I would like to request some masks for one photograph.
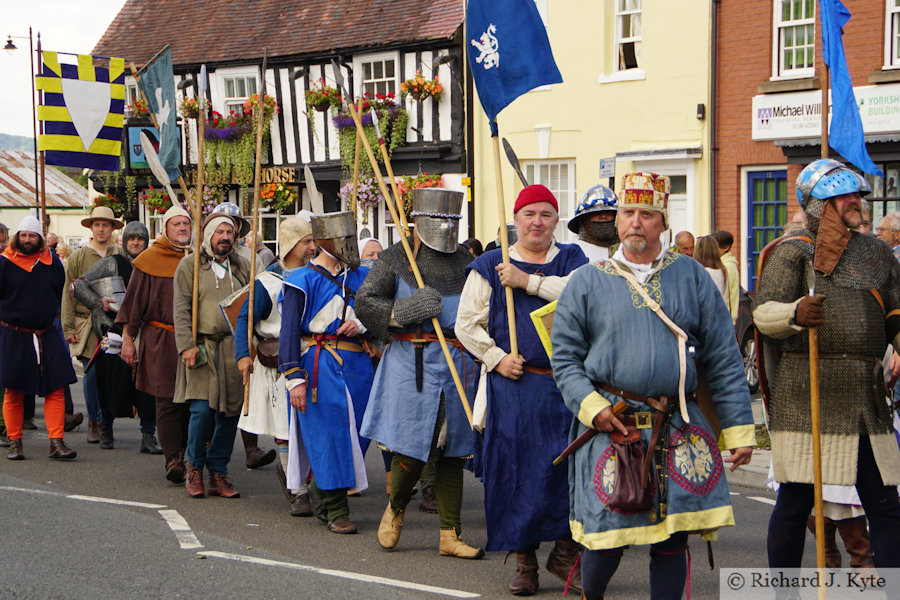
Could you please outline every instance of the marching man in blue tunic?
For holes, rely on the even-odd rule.
[[[573,538],[585,547],[581,565],[585,598],[602,598],[627,545],[650,544],[650,586],[652,599],[681,599],[687,574],[685,550],[689,531],[712,540],[718,528],[734,524],[721,455],[708,416],[717,416],[725,448],[732,448],[731,469],[749,462],[755,439],[749,395],[728,309],[712,280],[699,263],[664,249],[659,236],[668,228],[666,206],[670,183],[668,178],[649,173],[626,174],[619,198],[617,228],[622,244],[610,259],[581,268],[573,275],[559,300],[552,331],[552,365],[565,401],[576,417],[570,435],[573,440],[591,428],[598,432],[569,458],[570,522]],[[698,372],[702,367],[715,409],[703,414],[697,402]]]
[[[296,451],[303,443],[314,477],[309,489],[322,499],[330,531],[340,534],[357,533],[357,526],[350,521],[347,491],[364,491],[368,486],[363,458],[369,442],[358,434],[371,389],[374,371],[360,335],[367,331],[354,312],[354,298],[369,270],[360,266],[354,217],[350,211],[311,217],[312,233],[321,253],[306,266],[291,272],[284,280],[281,311],[282,315],[279,348],[279,369],[285,377],[296,419],[291,425],[288,485],[292,490],[302,485],[291,475],[304,470],[297,463],[302,459]],[[294,423],[299,424],[299,436]]]
[[[530,317],[531,312],[558,298],[571,272],[588,261],[578,246],[554,243],[553,234],[559,219],[557,200],[546,186],[529,185],[520,192],[513,210],[518,239],[509,251],[511,263],[503,264],[500,248],[486,253],[471,263],[460,300],[455,329],[459,341],[487,367],[487,408],[482,455],[487,535],[486,550],[515,551],[517,568],[508,590],[515,595],[533,595],[538,588],[536,549],[542,541],[556,541],[547,563],[547,569],[580,591],[580,573],[573,569],[579,550],[568,529],[568,488],[563,470],[552,467],[552,461],[565,447],[571,416],[554,381],[550,361]],[[512,356],[504,286],[512,286],[519,356]]]
[[[464,193],[437,188],[415,190],[413,200],[415,226],[410,245],[416,249],[416,262],[426,285],[418,289],[401,242],[395,244],[382,253],[359,292],[356,307],[360,317],[374,335],[389,342],[379,364],[363,424],[362,433],[392,451],[390,499],[378,530],[378,542],[389,550],[397,545],[412,489],[430,458],[436,459],[435,491],[440,522],[440,555],[472,559],[481,558],[485,552],[467,545],[460,537],[464,462],[473,452],[473,437],[449,368],[433,328],[432,318],[436,316],[444,332],[458,373],[468,383],[467,396],[474,397],[477,382],[475,363],[453,334],[457,308],[465,277],[465,269],[473,257],[457,243]]]

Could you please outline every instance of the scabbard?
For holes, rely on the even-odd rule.
[[[424,352],[424,343],[420,342],[414,342],[415,375],[415,380],[417,393],[421,393],[423,389]],[[422,338],[421,326],[416,328],[416,338]]]
[[[85,375],[93,366],[98,356],[102,350],[102,346],[100,344],[98,340],[95,350],[87,364],[85,366],[84,371]]]
[[[556,466],[563,462],[567,457],[583,446],[595,436],[599,431],[593,428],[589,428],[572,442],[558,457],[553,460],[553,465]],[[619,416],[626,410],[627,404],[623,401],[618,401],[612,408],[614,415]]]

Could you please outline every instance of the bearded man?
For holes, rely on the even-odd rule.
[[[579,236],[574,243],[580,247],[590,262],[595,262],[609,257],[611,253],[615,251],[619,241],[615,223],[617,197],[613,191],[604,185],[595,185],[587,190],[582,196],[574,215],[567,225],[568,229]]]
[[[668,178],[651,173],[625,174],[616,223],[622,244],[611,258],[578,270],[562,293],[554,319],[552,333],[554,374],[567,404],[576,417],[569,436],[572,441],[591,428],[599,432],[569,458],[570,522],[573,538],[587,549],[582,556],[582,579],[585,598],[602,598],[627,545],[650,545],[650,597],[655,600],[682,599],[688,566],[686,550],[688,533],[700,529],[705,537],[734,522],[717,439],[695,401],[699,367],[704,368],[726,447],[735,449],[731,468],[749,461],[755,438],[750,400],[742,364],[727,309],[714,283],[698,262],[664,248],[660,237],[669,226],[666,206],[670,185]],[[631,479],[638,497],[629,497],[617,482]],[[616,418],[611,407],[622,404],[625,413]],[[693,349],[698,365],[688,359]]]
[[[155,439],[156,423],[153,397],[135,388],[131,367],[120,359],[122,327],[113,322],[130,281],[133,270],[132,261],[148,248],[149,232],[143,223],[132,221],[125,226],[122,232],[123,252],[102,259],[74,282],[74,293],[79,302],[90,309],[93,332],[102,342],[93,359],[93,368],[97,369],[99,398],[101,411],[100,428],[100,448],[105,449],[114,449],[113,421],[117,417],[133,417],[132,408],[137,408],[142,436],[140,453],[163,454]]]
[[[554,243],[553,234],[559,219],[557,200],[546,186],[530,185],[521,191],[514,206],[514,219],[519,238],[509,249],[510,263],[502,263],[501,249],[487,252],[467,266],[467,279],[461,295],[455,328],[456,335],[468,351],[484,363],[487,370],[487,412],[481,456],[488,540],[485,549],[516,552],[516,574],[508,589],[515,595],[533,595],[538,588],[536,549],[542,541],[556,541],[547,563],[547,570],[566,582],[580,552],[568,529],[568,488],[564,471],[552,468],[552,460],[565,448],[571,416],[553,379],[550,360],[530,318],[530,313],[558,298],[572,271],[588,261],[578,246]],[[504,285],[512,286],[519,354],[511,354]],[[571,582],[580,592],[580,575],[576,569]]]
[[[185,467],[184,462],[189,416],[186,404],[174,404],[175,380],[179,356],[175,338],[173,307],[174,291],[174,277],[178,264],[190,251],[192,223],[187,211],[176,205],[167,210],[162,219],[164,235],[158,238],[149,249],[140,254],[132,263],[133,270],[122,305],[116,316],[116,323],[123,326],[121,359],[136,370],[135,388],[154,397],[157,432],[165,460],[166,479],[179,485],[184,481]],[[139,335],[139,350],[134,344]]]
[[[768,558],[771,567],[801,567],[807,519],[813,506],[813,441],[811,433],[809,327],[818,327],[822,483],[855,486],[870,526],[870,538],[875,568],[900,567],[900,505],[896,487],[900,482],[900,457],[880,364],[888,343],[900,349],[900,267],[889,247],[874,238],[854,231],[862,223],[861,196],[871,192],[865,179],[836,160],[820,159],[809,164],[797,177],[797,199],[807,215],[808,227],[780,240],[764,259],[753,310],[754,324],[781,355],[776,365],[766,364],[769,377],[769,419],[775,478],[780,485],[768,532]]]
[[[60,307],[65,275],[61,261],[45,246],[40,221],[28,215],[21,222],[9,245],[0,256],[0,352],[4,358],[0,362],[0,388],[4,388],[3,413],[11,448],[7,456],[9,460],[23,460],[22,427],[24,410],[23,399],[25,394],[45,396],[44,413],[50,444],[50,458],[73,459],[77,454],[63,442],[65,404],[63,387],[77,381],[66,345],[54,323]]]

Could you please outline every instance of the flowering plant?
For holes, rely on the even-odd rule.
[[[125,211],[125,206],[116,195],[108,194],[102,194],[94,199],[94,207],[99,207],[104,206],[110,208],[113,212],[115,217],[121,217]]]
[[[173,204],[171,199],[165,190],[157,189],[151,187],[143,191],[138,197],[139,202],[144,204],[147,208],[151,215],[155,215],[165,213]]]
[[[199,115],[199,103],[198,99],[185,96],[180,103],[180,109],[184,118],[196,119]]]
[[[229,114],[225,116],[216,111],[212,111],[210,117],[206,121],[204,134],[204,138],[208,140],[213,139],[229,141],[233,141],[247,133],[252,129],[252,110],[245,106],[238,110],[231,110]]]
[[[149,116],[149,109],[148,104],[146,100],[142,98],[136,98],[133,102],[126,107],[126,110],[136,117],[142,117]]]
[[[435,174],[429,175],[428,172],[414,176],[402,176],[398,184],[398,188],[405,213],[409,215],[412,210],[413,189],[421,188],[440,187],[442,183],[442,174]]]
[[[323,112],[327,111],[331,107],[341,107],[341,94],[338,88],[327,86],[324,78],[320,78],[317,83],[317,86],[305,92],[305,98],[307,107],[310,112],[314,109]]]
[[[376,181],[373,177],[359,178],[357,189],[357,207],[362,213],[362,220],[363,224],[367,224],[368,213],[368,209],[376,206],[384,200]],[[339,189],[339,193],[342,203],[349,206],[353,195],[353,182],[351,181]]]
[[[354,102],[357,107],[362,103],[361,121],[366,136],[373,149],[378,143],[377,134],[373,123],[372,110],[376,110],[382,135],[389,153],[399,146],[405,145],[409,115],[403,107],[396,105],[393,93],[385,94],[372,94],[368,92]],[[333,117],[333,122],[339,133],[342,165],[348,173],[352,171],[355,157],[355,144],[356,134],[355,123],[346,108]],[[360,169],[365,173],[371,173],[373,170],[364,154],[360,161]],[[381,157],[376,153],[377,158],[381,163]]]
[[[264,126],[270,121],[273,116],[279,112],[279,110],[276,99],[270,95],[266,94],[263,98],[264,114],[263,112]],[[253,111],[259,104],[259,94],[251,94],[244,103],[244,114],[248,113],[248,110],[252,116]]]
[[[440,99],[443,88],[436,75],[433,79],[427,79],[417,70],[414,78],[402,82],[400,86],[401,92],[403,95],[409,94],[416,100],[420,101],[432,96],[437,103]]]
[[[268,207],[280,213],[284,210],[293,206],[298,198],[297,192],[292,188],[282,183],[269,183],[261,187],[260,194],[260,198],[264,206]]]

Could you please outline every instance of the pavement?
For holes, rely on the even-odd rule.
[[[764,488],[768,479],[772,454],[771,450],[755,448],[750,463],[739,467],[732,472],[726,462],[726,477],[729,484],[734,485],[740,485],[753,488]],[[764,423],[762,400],[758,393],[751,398],[754,417],[754,422],[758,425]],[[729,453],[725,451],[722,457],[728,457]]]

